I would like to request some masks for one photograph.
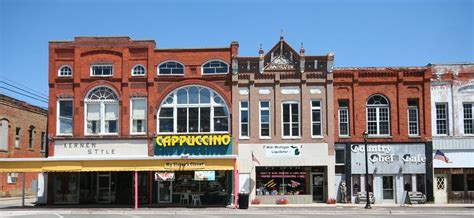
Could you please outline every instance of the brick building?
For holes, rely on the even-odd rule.
[[[430,71],[425,67],[400,67],[394,68],[382,67],[372,68],[337,68],[334,72],[334,96],[336,156],[336,183],[345,182],[351,202],[358,201],[357,194],[365,191],[365,180],[364,131],[368,131],[369,173],[369,184],[376,203],[401,203],[404,191],[416,191],[424,193],[429,200],[433,200],[432,187],[432,154],[430,104]],[[337,197],[341,197],[339,189]]]
[[[474,63],[463,63],[461,64],[431,64],[429,67],[432,73],[431,88],[431,111],[433,131],[433,155],[438,158],[433,160],[434,172],[434,189],[435,203],[474,203],[474,162],[472,158],[474,154],[474,118],[473,114],[474,108]]]
[[[17,158],[24,157],[28,158],[39,157],[44,157],[46,142],[47,110],[4,95],[0,95],[0,158]],[[9,173],[0,173],[0,197],[20,196],[22,192],[23,178],[22,173],[14,172]],[[36,190],[36,186],[38,179],[38,173],[25,173],[26,182],[25,186],[27,194],[33,194]]]
[[[233,111],[233,139],[238,148],[240,185],[239,190],[249,192],[252,199],[259,199],[263,203],[275,204],[276,200],[283,197],[288,199],[290,204],[304,204],[316,202],[326,202],[327,199],[335,197],[334,174],[333,107],[332,102],[333,94],[331,70],[334,57],[331,52],[327,55],[315,56],[306,55],[303,46],[298,53],[282,37],[266,54],[261,47],[258,57],[239,57],[233,59],[232,94],[234,104]]]

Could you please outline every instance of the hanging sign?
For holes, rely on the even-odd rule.
[[[155,172],[155,181],[174,181],[175,179],[175,173],[173,172]]]

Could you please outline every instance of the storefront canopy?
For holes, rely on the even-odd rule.
[[[154,158],[156,157],[134,159],[126,158],[117,158],[104,160],[96,159],[80,159],[76,158],[72,159],[46,158],[0,158],[0,173],[17,172],[71,172],[116,171],[183,171],[206,170],[234,170],[235,155],[226,155],[228,156],[208,157],[188,157]]]

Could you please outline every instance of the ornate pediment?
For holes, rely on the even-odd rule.
[[[265,58],[266,59],[266,63],[265,70],[292,70],[296,69],[297,63],[295,60],[298,59],[298,55],[283,39],[281,36],[280,41],[280,42],[275,45],[267,54]]]
[[[282,55],[279,55],[279,56],[273,59],[268,65],[265,69],[268,70],[291,70],[295,69],[294,62]]]

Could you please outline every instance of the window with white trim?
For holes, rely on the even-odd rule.
[[[21,128],[17,127],[15,133],[15,148],[20,148],[20,144],[21,132]]]
[[[435,104],[436,112],[436,133],[439,135],[447,135],[448,133],[448,116],[447,118],[448,112],[447,103],[437,103]]]
[[[270,102],[268,101],[260,101],[260,119],[259,117],[260,123],[260,137],[263,138],[270,138]]]
[[[146,133],[147,123],[146,114],[147,116],[147,99],[141,98],[137,98],[139,99],[131,99],[131,114],[130,112],[131,118],[132,130],[132,134],[144,134]]]
[[[389,103],[386,97],[381,95],[372,95],[367,101],[366,107],[367,117],[367,129],[369,135],[382,136],[386,136],[390,135],[390,114]]]
[[[17,181],[18,173],[8,173],[7,176],[7,183],[10,184],[15,184]]]
[[[300,135],[300,124],[299,107],[299,103],[297,102],[286,102],[282,103],[282,112],[283,110],[282,117],[282,134],[284,138],[295,137],[299,137]]]
[[[85,100],[86,110],[85,118],[86,120],[86,132],[88,135],[113,134],[117,134],[118,132],[119,104],[117,95],[113,89],[107,87],[101,86],[97,87],[90,91]]]
[[[30,149],[34,149],[34,137],[35,129],[32,125],[29,130],[29,142],[28,146],[29,144],[28,148]]]
[[[240,104],[240,137],[244,138],[249,137],[249,105],[248,101],[241,101]]]
[[[91,65],[91,76],[100,76],[104,77],[109,76],[113,76],[113,65],[109,64],[93,64],[95,65]]]
[[[464,130],[464,134],[474,134],[474,118],[473,113],[474,107],[474,103],[463,103],[463,116],[464,118],[463,122]]]
[[[62,66],[61,66],[58,71],[58,76],[63,77],[68,77],[72,76],[72,70],[70,66],[66,65]]]
[[[45,132],[41,132],[41,138],[40,151],[43,152],[45,151],[46,145],[46,134]]]
[[[415,99],[409,99],[408,102],[408,134],[411,136],[418,136],[419,134],[419,120],[418,105],[418,101]]]
[[[60,135],[72,135],[73,129],[73,100],[71,99],[61,99],[59,100],[58,101],[58,107],[57,134]]]
[[[132,70],[132,76],[142,76],[146,75],[146,70],[144,66],[139,64],[137,65],[135,65]]]
[[[322,136],[322,116],[321,105],[321,101],[317,100],[313,100],[312,102],[311,100],[311,131],[312,136]]]
[[[349,110],[348,108],[349,104],[348,100],[340,100],[338,101],[339,107],[338,111],[339,125],[339,136],[349,136]]]
[[[0,120],[0,150],[7,151],[8,151],[9,139],[8,129],[9,127],[9,121],[5,119],[1,119],[3,120]]]
[[[206,63],[202,66],[203,74],[224,74],[229,72],[229,68],[228,64],[222,61],[215,60],[217,61],[211,61]]]
[[[229,132],[229,115],[227,106],[222,97],[216,92],[208,88],[200,86],[187,86],[178,89],[169,94],[163,101],[158,112],[158,133],[218,133],[220,132],[225,133]]]
[[[158,66],[158,74],[161,75],[184,75],[184,65],[178,62],[174,61],[168,61],[163,63]]]

